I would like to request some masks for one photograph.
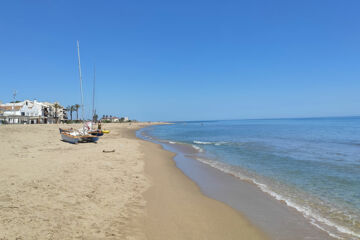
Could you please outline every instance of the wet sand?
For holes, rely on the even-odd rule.
[[[58,127],[70,127],[66,125],[14,125],[0,126],[0,183],[0,239],[266,239],[265,235],[248,221],[243,215],[222,203],[204,196],[197,185],[184,175],[175,165],[172,159],[173,154],[162,149],[159,145],[135,138],[135,130],[150,124],[139,123],[137,124],[104,124],[103,127],[111,130],[110,134],[102,137],[97,144],[91,143],[73,145],[60,140]],[[103,150],[116,150],[112,153],[103,153]]]
[[[249,220],[267,234],[271,239],[284,240],[307,240],[305,239],[319,240],[334,239],[325,232],[311,224],[301,213],[263,192],[254,184],[250,182],[242,180],[230,174],[225,173],[198,160],[194,160],[199,156],[197,150],[190,145],[186,144],[170,144],[166,141],[156,140],[148,136],[145,128],[138,133],[139,137],[145,138],[156,143],[160,143],[164,149],[173,152],[175,156],[174,159],[176,166],[193,181],[198,185],[202,193],[214,199],[218,200],[239,211]]]
[[[326,232],[321,230],[310,223],[301,213],[261,191],[255,184],[241,180],[229,174],[223,172],[185,155],[178,155],[174,158],[178,167],[197,184],[205,195],[225,203],[233,208],[238,210],[248,218],[253,223],[264,231],[271,239],[284,240],[328,240],[333,239]]]
[[[265,235],[253,225],[241,214],[223,203],[207,197],[201,193],[200,188],[177,168],[174,161],[172,160],[175,154],[164,150],[160,145],[149,142],[145,142],[140,146],[145,155],[145,172],[151,181],[151,186],[145,194],[147,217],[145,221],[145,228],[146,236],[150,239],[179,239],[177,240],[186,239],[249,239],[268,239]]]

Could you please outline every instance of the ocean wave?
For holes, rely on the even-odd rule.
[[[191,146],[199,152],[203,152],[203,149],[195,145],[193,145]]]
[[[222,141],[218,142],[214,142],[198,141],[194,140],[193,142],[194,144],[207,145],[213,145],[217,146],[226,144],[228,142]]]
[[[288,206],[295,209],[302,214],[305,218],[309,220],[311,224],[325,232],[330,236],[334,238],[340,239],[344,239],[344,236],[338,236],[343,234],[347,235],[346,240],[350,235],[352,240],[354,236],[357,239],[360,239],[360,233],[355,232],[345,226],[341,226],[324,217],[323,217],[316,213],[309,207],[303,206],[296,203],[292,200],[272,190],[268,185],[264,184],[253,178],[239,172],[233,170],[226,164],[217,161],[206,159],[200,158],[196,158],[196,160],[215,168],[223,172],[231,175],[238,178],[243,181],[251,183],[255,185],[262,191],[267,194],[268,194],[277,200],[284,203]],[[329,227],[335,229],[340,233],[339,235],[332,232],[327,229]]]
[[[201,144],[206,145],[213,144],[213,142],[197,141],[195,140],[192,142],[196,144]]]
[[[263,192],[269,195],[279,201],[296,210],[304,216],[311,224],[325,232],[331,237],[339,239],[360,239],[360,233],[356,227],[360,223],[356,220],[352,223],[353,225],[349,227],[340,223],[339,225],[334,218],[328,219],[332,216],[329,215],[329,209],[320,213],[316,207],[320,204],[318,203],[312,204],[305,204],[297,199],[286,191],[285,192],[276,188],[273,184],[264,184],[268,182],[263,179],[248,173],[245,171],[239,171],[224,163],[218,161],[207,159],[195,158],[201,162],[240,179],[253,184],[259,188]],[[216,146],[225,144],[238,145],[243,145],[249,143],[214,142],[204,141],[193,141],[192,147],[199,152],[205,151],[199,146],[204,145],[214,145]],[[170,144],[176,144],[176,142],[166,141]],[[313,199],[310,200],[313,203]]]

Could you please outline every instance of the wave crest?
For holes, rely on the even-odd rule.
[[[207,145],[213,145],[217,146],[226,144],[228,142],[223,141],[219,142],[212,142],[200,141],[194,140],[193,142],[194,144]]]
[[[191,146],[199,152],[203,152],[203,149],[195,145],[193,145]]]

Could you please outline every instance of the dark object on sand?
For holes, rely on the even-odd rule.
[[[115,152],[115,149],[111,150],[103,150],[104,153],[108,153]]]

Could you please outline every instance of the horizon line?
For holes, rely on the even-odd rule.
[[[360,115],[343,115],[341,116],[327,116],[307,117],[284,117],[264,118],[240,118],[222,119],[202,120],[175,120],[163,121],[166,122],[204,122],[223,121],[227,121],[246,120],[289,120],[294,119],[292,120],[299,119],[313,119],[332,118],[360,118]]]

